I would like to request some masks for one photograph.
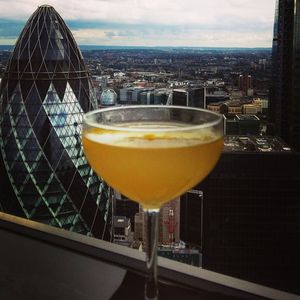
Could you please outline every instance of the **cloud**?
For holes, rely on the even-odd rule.
[[[194,46],[203,47],[207,46],[226,47],[267,47],[271,45],[271,38],[268,32],[263,32],[241,31],[233,32],[227,29],[217,30],[216,31],[196,28],[181,28],[180,26],[163,28],[165,27],[158,28],[143,27],[138,29],[124,26],[121,28],[114,28],[102,30],[96,30],[84,29],[72,31],[78,44],[103,45],[113,45],[136,46]]]
[[[87,20],[101,20],[107,22],[119,22],[131,24],[142,23],[175,24],[215,24],[221,21],[220,16],[225,15],[230,15],[233,17],[241,17],[248,21],[252,20],[269,22],[273,22],[275,5],[275,0],[216,0],[212,1],[200,0],[132,0],[112,0],[108,1],[102,0],[74,0],[70,1],[52,0],[48,0],[48,4],[53,6],[60,13],[64,19],[71,20],[76,20],[80,19]],[[0,12],[0,18],[20,18],[27,19],[38,6],[44,4],[44,0],[14,0],[8,6],[6,0],[0,0],[1,11]]]
[[[84,0],[63,1],[59,0],[48,0],[48,4],[54,6],[72,31],[78,43],[97,44],[127,45],[131,44],[148,45],[175,45],[213,46],[228,42],[228,46],[237,46],[246,44],[256,46],[271,47],[271,42],[275,8],[275,0],[217,0],[211,1],[199,0]],[[5,37],[4,29],[6,25],[1,20],[12,21],[16,27],[11,29],[9,37],[13,39],[13,31],[18,36],[20,23],[23,27],[26,21],[38,6],[45,3],[41,0],[14,0],[9,6],[5,0],[0,0],[0,39]]]

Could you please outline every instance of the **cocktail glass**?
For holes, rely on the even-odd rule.
[[[84,151],[87,159],[94,170],[100,176],[112,187],[125,196],[141,204],[146,215],[147,229],[145,246],[146,254],[147,276],[145,286],[145,299],[158,299],[157,275],[158,216],[161,205],[183,194],[205,178],[217,163],[223,146],[223,116],[206,110],[186,107],[141,105],[142,106],[127,106],[96,110],[85,114],[83,122],[83,132],[82,136]]]

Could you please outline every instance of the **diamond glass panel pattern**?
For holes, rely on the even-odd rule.
[[[63,228],[98,237],[110,236],[107,216],[109,208],[107,186],[103,184],[90,168],[84,157],[80,138],[83,113],[93,108],[96,102],[93,94],[91,82],[80,52],[71,33],[62,19],[52,7],[45,5],[39,7],[28,20],[15,46],[2,80],[0,90],[0,103],[2,115],[0,121],[0,136],[1,154],[15,195],[26,216],[32,219]]]

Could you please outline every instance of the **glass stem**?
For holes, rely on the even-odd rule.
[[[146,246],[145,244],[146,254],[147,276],[145,284],[145,299],[150,300],[154,300],[158,299],[157,275],[157,257],[158,235],[158,225],[159,209],[152,209],[150,210],[144,210],[146,219]]]

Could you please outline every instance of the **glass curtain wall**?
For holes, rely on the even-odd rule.
[[[71,33],[62,19],[53,7],[45,5],[39,7],[29,19],[20,35],[10,58],[1,84],[0,97],[1,108],[0,139],[1,154],[7,177],[15,199],[1,197],[1,206],[4,211],[12,207],[27,218],[81,233],[109,239],[110,210],[109,205],[109,188],[93,172],[84,157],[80,138],[83,113],[96,107],[96,100],[92,92],[90,76],[83,61],[82,56]],[[16,200],[19,205],[12,206],[8,203]]]

